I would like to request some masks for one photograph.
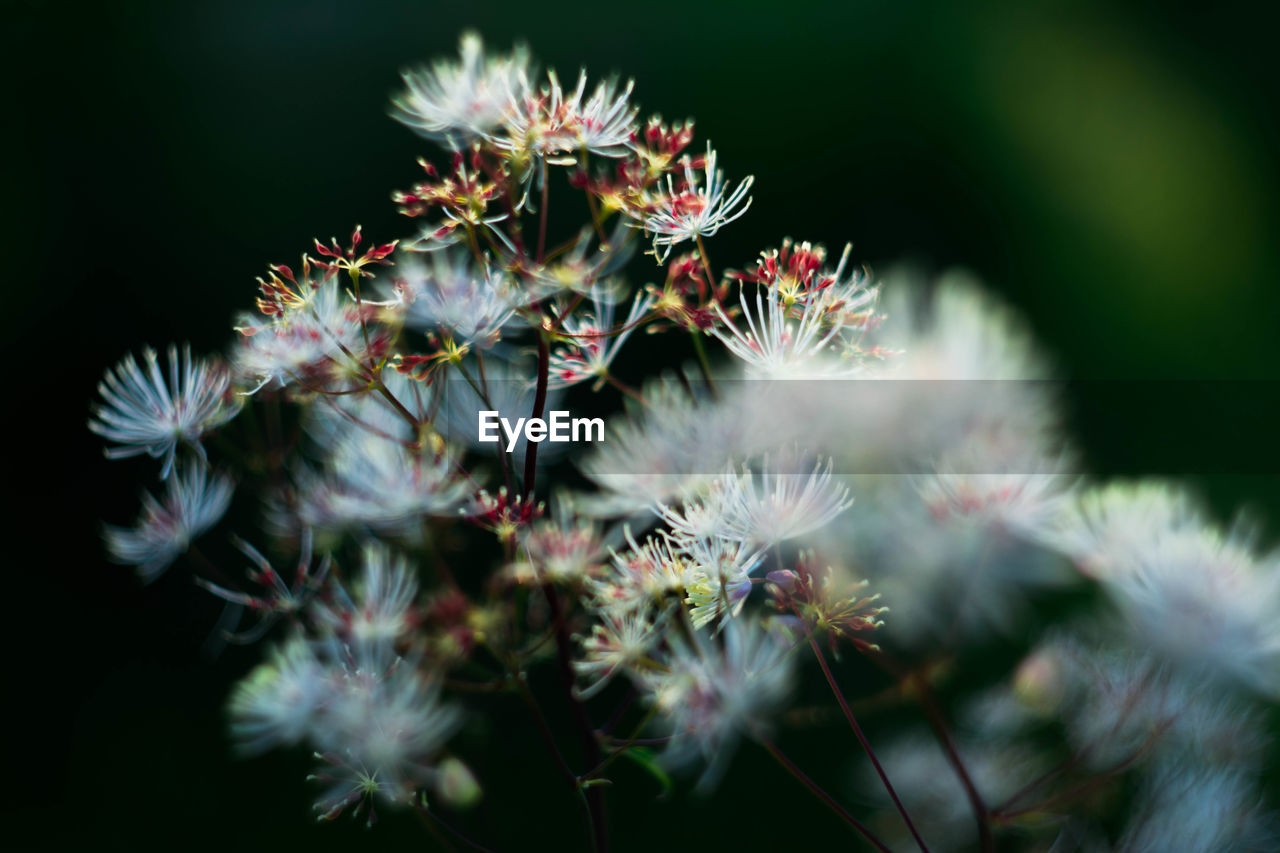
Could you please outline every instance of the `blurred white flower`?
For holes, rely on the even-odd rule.
[[[852,505],[848,490],[832,477],[832,461],[816,461],[809,473],[799,473],[798,460],[784,454],[773,458],[765,457],[757,474],[745,465],[740,471],[731,471],[724,477],[724,535],[765,547],[807,534],[829,523]]]
[[[392,116],[424,137],[439,142],[456,151],[464,149],[473,142],[502,125],[514,101],[519,99],[525,90],[529,61],[527,49],[518,44],[508,56],[486,56],[481,37],[472,31],[461,36],[459,61],[439,60],[428,69],[406,71],[402,75],[407,88],[393,98]]]
[[[158,501],[147,492],[142,495],[142,514],[134,528],[105,527],[104,535],[111,555],[118,562],[135,565],[144,582],[154,581],[179,556],[187,550],[193,540],[214,526],[226,512],[234,488],[230,479],[222,476],[211,476],[207,466],[193,459],[166,482],[164,497]]]
[[[422,331],[435,331],[458,342],[489,350],[499,339],[503,328],[513,321],[521,300],[513,283],[504,275],[489,269],[478,269],[466,251],[446,249],[429,254],[429,265],[412,256],[402,264],[398,279],[407,309],[406,323],[412,328]]]
[[[691,643],[671,635],[669,653],[658,669],[640,669],[633,677],[660,714],[660,726],[671,734],[663,759],[677,766],[699,758],[710,764],[698,784],[704,789],[715,785],[727,767],[737,740],[743,734],[750,735],[768,725],[770,716],[786,702],[794,684],[794,658],[790,653],[792,642],[777,628],[752,616],[731,621],[716,639],[696,630]]]
[[[172,470],[178,444],[187,443],[204,459],[200,436],[230,421],[240,408],[230,389],[230,373],[221,361],[198,358],[193,360],[188,345],[183,346],[180,358],[177,346],[171,345],[167,353],[168,379],[161,373],[156,352],[150,348],[143,348],[143,368],[129,354],[107,373],[97,388],[104,402],[93,407],[94,418],[89,422],[90,430],[120,446],[106,448],[106,457],[116,459],[145,454],[164,459],[160,479],[166,479]]]
[[[392,555],[385,546],[371,541],[362,548],[362,574],[352,596],[342,584],[334,583],[335,593],[331,602],[319,602],[312,609],[313,617],[318,624],[354,645],[377,643],[392,644],[409,633],[417,622],[414,605],[418,589],[418,581],[410,564],[404,557]]]
[[[1167,484],[1145,483],[1137,485],[1117,484],[1083,493],[1065,514],[1054,540],[1091,576],[1097,579],[1119,610],[1132,637],[1168,661],[1194,671],[1232,677],[1253,688],[1272,694],[1280,692],[1280,568],[1273,557],[1261,562],[1252,553],[1251,537],[1239,527],[1224,532],[1206,520],[1206,513],[1186,491]]]

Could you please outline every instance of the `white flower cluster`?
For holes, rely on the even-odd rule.
[[[1224,850],[1270,849],[1264,760],[1280,697],[1280,565],[1241,524],[1224,530],[1186,489],[1171,483],[1094,484],[1079,471],[1047,365],[1016,318],[962,273],[928,283],[896,270],[883,288],[817,243],[785,239],[744,268],[713,272],[704,243],[748,210],[753,179],[727,183],[714,150],[692,156],[693,125],[639,120],[631,83],[537,76],[524,47],[496,57],[466,34],[458,58],[406,73],[392,115],[448,152],[452,165],[393,197],[405,215],[432,218],[417,240],[365,246],[358,226],[346,247],[318,242],[297,268],[271,266],[226,363],[169,348],[167,374],[151,349],[108,370],[89,427],[108,441],[107,456],[161,459],[162,497],[146,495],[137,527],[105,529],[110,555],[154,580],[224,517],[237,481],[260,502],[261,550],[233,537],[242,557],[213,549],[190,554],[200,586],[227,602],[227,624],[248,610],[253,626],[226,638],[246,644],[283,629],[285,636],[231,697],[233,732],[246,752],[304,744],[320,758],[321,818],[374,805],[464,808],[481,792],[465,763],[443,749],[465,720],[446,692],[467,690],[478,716],[484,700],[515,693],[531,711],[527,736],[547,738],[557,771],[585,805],[597,847],[604,841],[604,774],[622,754],[651,769],[698,767],[703,791],[721,781],[740,740],[757,742],[863,838],[947,849]],[[784,756],[774,731],[793,719],[848,725],[874,808],[866,824]],[[612,410],[602,443],[556,450],[514,428],[504,453],[476,431],[478,412],[538,423],[554,405]],[[828,682],[834,710],[784,715],[807,663]],[[554,674],[580,745],[570,766],[543,711]],[[558,168],[590,221],[547,227]],[[639,289],[627,284],[626,264],[650,240],[662,274]],[[867,664],[851,703],[829,663],[851,652]],[[919,704],[934,733],[931,739],[905,725],[904,703]],[[656,356],[668,372],[629,379]],[[280,553],[299,555],[290,574],[272,565]],[[371,286],[376,265],[398,270]]]

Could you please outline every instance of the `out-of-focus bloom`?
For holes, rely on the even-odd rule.
[[[576,518],[561,505],[553,520],[543,520],[536,523],[522,539],[527,559],[514,566],[516,578],[533,582],[577,583],[587,579],[597,572],[604,552],[598,525],[588,520]]]
[[[1120,484],[1084,493],[1064,520],[1056,541],[1089,574],[1098,579],[1125,618],[1126,627],[1142,644],[1171,662],[1216,676],[1231,675],[1253,688],[1272,694],[1280,690],[1280,574],[1273,563],[1260,563],[1252,552],[1248,535],[1240,529],[1224,532],[1208,522],[1202,509],[1188,494],[1169,485],[1153,483],[1134,486]]]
[[[358,806],[369,798],[370,824],[374,819],[371,800],[375,797],[391,804],[409,804],[415,791],[434,781],[434,754],[460,724],[460,712],[440,701],[438,682],[417,668],[414,661],[394,658],[387,644],[377,637],[353,647],[332,636],[312,642],[297,634],[237,686],[230,704],[232,731],[243,748],[253,751],[306,741],[325,765],[314,777],[330,784],[316,804],[321,819],[331,819],[350,806]]]
[[[411,537],[418,535],[423,515],[449,516],[456,513],[470,493],[470,485],[458,476],[454,460],[447,449],[414,448],[375,432],[353,429],[337,435],[328,451],[324,474],[303,468],[298,474],[296,515],[302,525],[324,530],[337,530],[355,527]]]
[[[335,380],[358,381],[357,377],[385,348],[389,341],[385,330],[369,321],[375,312],[387,307],[366,302],[361,306],[334,280],[299,288],[300,298],[263,318],[248,314],[242,315],[236,329],[241,335],[233,357],[236,372],[242,381],[253,386],[246,394],[252,394],[265,387],[282,387],[299,384],[330,389]],[[369,333],[369,348],[365,346],[365,328]]]
[[[735,410],[718,402],[693,395],[673,380],[665,379],[647,385],[642,393],[647,405],[631,409],[631,419],[624,421],[615,420],[608,425],[605,441],[595,445],[582,464],[582,472],[604,492],[591,508],[598,515],[618,515],[650,509],[653,505],[695,492],[713,479],[743,442],[750,426],[737,417]]]
[[[446,250],[430,254],[430,265],[414,260],[403,263],[400,282],[401,292],[407,306],[406,323],[414,329],[434,331],[458,343],[489,349],[499,340],[502,329],[512,321],[520,301],[512,282],[503,275],[488,269],[477,269],[467,254],[461,251]]]
[[[144,493],[142,513],[136,526],[132,528],[106,527],[104,535],[111,555],[118,562],[135,565],[144,582],[150,582],[160,575],[177,557],[186,551],[193,540],[214,526],[224,515],[229,505],[233,489],[231,479],[221,476],[211,476],[206,465],[192,460],[166,481],[164,497],[158,501],[148,493]]]
[[[164,458],[161,479],[166,479],[173,468],[176,450],[180,443],[187,443],[204,459],[204,452],[199,440],[203,434],[224,424],[237,414],[239,406],[230,392],[230,373],[221,361],[192,358],[189,346],[183,345],[180,358],[177,346],[170,345],[167,353],[168,381],[161,372],[156,352],[148,347],[143,350],[144,367],[140,367],[132,355],[128,355],[112,370],[108,370],[98,388],[104,402],[94,406],[89,428],[100,436],[119,445],[105,450],[108,458],[117,459],[148,453],[152,458]]]
[[[301,537],[300,554],[292,587],[288,585],[265,557],[249,543],[236,539],[234,544],[254,563],[255,569],[249,572],[249,579],[263,588],[264,594],[256,596],[228,589],[198,577],[197,583],[217,596],[233,604],[248,608],[259,615],[259,624],[247,632],[230,637],[237,642],[252,642],[261,637],[281,617],[296,618],[326,580],[331,562],[329,555],[325,555],[313,573],[311,565],[313,540],[311,528],[304,528]]]
[[[993,432],[967,436],[962,444],[939,458],[935,472],[923,477],[918,484],[920,495],[937,518],[955,517],[1010,530],[1037,542],[1048,534],[1076,484],[1070,457],[1064,453],[1053,454],[1024,437]]]
[[[977,844],[977,824],[963,784],[934,737],[922,732],[912,732],[886,744],[877,744],[876,749],[885,771],[931,851],[938,853],[957,853],[974,849]],[[1022,744],[985,739],[965,739],[956,745],[975,787],[987,803],[999,803],[1008,799],[1047,769],[1043,754]],[[893,808],[882,781],[868,762],[859,764],[860,788],[881,814],[892,814]],[[913,842],[904,824],[894,816],[872,826],[894,850],[911,848]]]
[[[460,61],[438,60],[431,68],[404,72],[402,76],[407,88],[393,99],[392,117],[428,139],[438,141],[455,150],[461,150],[503,124],[513,101],[521,97],[525,89],[529,63],[527,48],[517,45],[510,55],[486,57],[481,37],[473,32],[463,33],[460,45]]]
[[[334,690],[332,676],[317,657],[310,643],[300,634],[294,634],[282,645],[272,649],[267,662],[260,664],[235,687],[228,705],[232,722],[231,731],[239,749],[250,754],[257,754],[270,748],[297,744],[308,735],[315,715]]]
[[[585,699],[595,695],[607,685],[618,671],[638,664],[658,640],[665,622],[671,611],[670,607],[656,614],[649,605],[636,608],[608,609],[600,612],[600,622],[594,625],[589,636],[579,638],[582,646],[582,657],[574,662],[574,669],[578,676],[594,679],[588,687],[577,691],[580,698]]]
[[[653,238],[654,252],[660,261],[665,261],[674,245],[702,236],[714,236],[722,226],[735,220],[745,213],[752,200],[746,196],[755,178],[748,175],[729,195],[723,172],[717,168],[717,153],[708,145],[707,153],[702,160],[703,178],[696,174],[694,160],[686,156],[683,160],[683,183],[677,184],[667,175],[667,191],[658,201],[654,210],[643,217],[641,225]]]
[[[370,823],[374,822],[373,799],[395,805],[409,805],[416,791],[435,780],[434,755],[459,726],[462,717],[455,707],[441,703],[438,682],[419,671],[409,660],[398,660],[383,670],[358,659],[344,664],[323,713],[315,717],[309,737],[323,764],[313,778],[329,784],[315,804],[321,820],[332,819],[350,806],[368,805]]]
[[[1254,781],[1245,774],[1230,768],[1214,768],[1168,762],[1144,780],[1129,822],[1116,848],[1130,853],[1163,853],[1174,850],[1184,853],[1217,853],[1221,851],[1273,851],[1278,840],[1263,811],[1260,794]]]
[[[384,643],[392,644],[410,632],[418,621],[414,605],[419,583],[406,558],[393,556],[385,546],[371,542],[364,546],[362,554],[362,575],[353,595],[338,583],[334,602],[320,604],[313,609],[317,622],[352,644]]]
[[[727,768],[736,741],[742,734],[751,734],[767,725],[770,715],[787,700],[794,682],[794,656],[789,654],[792,643],[779,629],[752,616],[731,621],[717,639],[697,630],[691,642],[672,636],[668,655],[659,668],[637,671],[636,681],[660,715],[662,725],[671,735],[663,758],[676,766],[700,757],[710,763],[699,783],[703,789],[714,786]]]
[[[1100,770],[1145,759],[1174,760],[1187,764],[1252,768],[1265,753],[1266,739],[1259,720],[1237,696],[1207,687],[1202,674],[1177,671],[1153,655],[1114,643],[1097,649],[1068,638],[1053,638],[1036,651],[1036,656],[1056,669],[1061,699],[1059,709],[1070,741],[1083,764]]]
[[[588,312],[575,312],[565,317],[560,327],[568,341],[566,345],[557,348],[551,355],[548,383],[549,388],[568,387],[590,379],[596,379],[593,389],[598,389],[605,380],[609,367],[651,303],[651,297],[643,293],[637,293],[629,312],[619,329],[613,328],[616,293],[608,285],[598,284],[591,289],[590,296],[594,308]]]

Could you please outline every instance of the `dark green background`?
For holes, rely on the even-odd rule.
[[[6,832],[20,841],[234,849],[430,849],[412,821],[391,819],[371,834],[350,825],[312,828],[302,758],[230,759],[220,712],[228,684],[254,661],[256,649],[203,663],[197,651],[217,612],[178,572],[147,590],[101,558],[97,519],[128,522],[146,465],[106,464],[83,422],[101,370],[141,344],[190,339],[202,351],[224,347],[233,313],[249,306],[266,262],[292,262],[314,236],[345,235],[355,221],[380,240],[409,232],[387,197],[416,178],[415,156],[436,153],[384,115],[400,68],[454,51],[460,30],[475,26],[499,49],[520,38],[566,78],[579,67],[636,77],[639,104],[672,119],[696,117],[699,140],[713,139],[729,176],[756,175],[753,210],[710,245],[718,265],[742,265],[784,236],[855,246],[855,258],[878,269],[905,258],[935,269],[964,264],[1019,308],[1070,378],[1275,380],[1280,313],[1277,82],[1265,4],[1223,3],[1178,13],[1161,3],[863,2],[561,4],[194,2],[24,3],[4,4],[6,329],[6,486],[21,506],[12,532],[10,672]],[[1238,428],[1230,411],[1189,410],[1178,427],[1135,410],[1076,423],[1092,470],[1191,473],[1223,515],[1246,503],[1275,528],[1280,508],[1275,470],[1219,464],[1222,447],[1274,449],[1275,385],[1250,384],[1251,421]],[[843,836],[839,824],[747,747],[718,798],[650,805],[648,780],[624,774],[615,824],[620,849],[768,848]],[[577,814],[524,720],[513,712],[463,744],[491,791],[481,831],[501,849],[571,849],[578,841]],[[854,751],[838,725],[786,740],[845,796]]]

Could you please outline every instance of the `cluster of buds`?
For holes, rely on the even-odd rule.
[[[837,585],[831,567],[818,568],[814,552],[806,551],[800,554],[794,569],[775,570],[766,576],[770,604],[778,610],[798,616],[807,631],[826,636],[833,653],[837,652],[839,639],[847,640],[860,650],[879,648],[857,635],[882,627],[881,615],[889,611],[889,607],[875,606],[880,594],[861,595],[867,584],[866,580],[850,585]]]

